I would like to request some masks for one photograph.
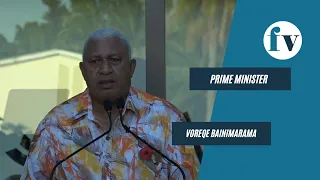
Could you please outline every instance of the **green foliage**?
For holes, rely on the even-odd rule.
[[[0,35],[0,59],[3,58],[15,55],[16,53],[16,47],[13,43],[9,43],[5,37],[1,34]]]

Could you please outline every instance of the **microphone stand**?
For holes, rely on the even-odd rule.
[[[110,133],[112,126],[111,113],[112,107],[112,103],[108,101],[104,101],[104,107],[108,114],[110,125],[108,130],[104,133],[99,136],[82,147],[77,150],[71,154],[67,156],[67,157],[60,161],[56,164],[51,172],[50,179],[51,180],[53,180],[54,173],[57,167],[65,161],[67,160],[76,154],[90,145],[96,141],[109,133]]]
[[[118,105],[117,107],[119,111],[120,121],[123,127],[126,131],[128,134],[128,132],[132,135],[137,139],[141,141],[149,147],[155,151],[159,154],[165,159],[169,161],[169,162],[177,167],[180,171],[183,177],[183,180],[186,180],[185,174],[182,168],[175,162],[169,158],[157,149],[155,148],[143,139],[141,138],[136,134],[130,130],[130,127],[126,126],[123,121],[122,112],[124,107],[124,103],[123,99],[119,99],[118,101]]]

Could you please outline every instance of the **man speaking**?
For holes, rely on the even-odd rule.
[[[183,116],[173,105],[166,101],[146,93],[131,86],[131,79],[134,73],[136,62],[131,56],[131,46],[121,33],[112,29],[99,29],[90,35],[85,43],[83,51],[83,60],[79,65],[88,88],[80,94],[53,108],[40,123],[35,133],[21,179],[59,179],[76,180],[80,179],[105,180],[111,180],[122,179],[126,180],[161,179],[190,179],[194,180],[198,178],[199,164],[193,146],[172,146],[172,122],[184,122]]]

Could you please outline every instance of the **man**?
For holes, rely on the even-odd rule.
[[[166,101],[141,91],[131,86],[131,79],[134,73],[136,62],[131,56],[131,49],[129,44],[120,32],[112,29],[100,29],[90,35],[84,46],[83,60],[79,65],[88,88],[84,92],[53,108],[39,125],[36,131],[24,169],[22,179],[48,179],[52,170],[56,163],[108,130],[110,126],[109,119],[103,104],[106,99],[113,103],[111,122],[111,131],[106,138],[101,138],[94,143],[59,165],[54,174],[57,179],[128,179],[132,180],[149,179],[182,179],[181,172],[175,166],[168,162],[155,152],[150,151],[147,146],[125,131],[119,119],[119,112],[116,105],[119,97],[125,99],[125,105],[122,113],[124,124],[130,127],[132,131],[162,152],[181,166],[187,179],[198,179],[199,163],[192,146],[172,146],[172,122],[180,122],[184,121],[182,114],[172,105]],[[147,150],[151,156],[144,154]]]

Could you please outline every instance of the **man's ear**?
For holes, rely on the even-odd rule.
[[[135,59],[131,59],[130,62],[130,77],[132,78],[134,74],[136,66],[136,60]]]
[[[84,71],[83,62],[80,62],[79,65],[79,67],[81,71],[83,77],[86,77],[84,75]]]

